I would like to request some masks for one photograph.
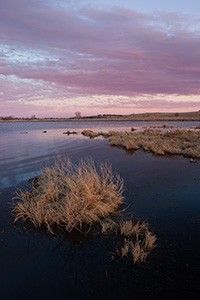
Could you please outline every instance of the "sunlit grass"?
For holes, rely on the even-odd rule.
[[[123,197],[122,195],[124,187],[124,183],[118,174],[114,174],[110,165],[106,163],[100,163],[96,168],[94,161],[90,160],[85,161],[81,160],[78,164],[73,164],[69,159],[64,163],[57,162],[54,167],[44,169],[43,174],[37,178],[37,181],[33,181],[30,191],[20,191],[16,197],[19,200],[13,210],[15,217],[15,222],[19,219],[31,221],[36,228],[45,225],[49,232],[53,232],[53,226],[63,227],[69,232],[75,228],[82,229],[85,224],[90,226],[95,223],[115,213],[122,203]]]
[[[197,127],[196,130],[177,129],[171,130],[167,130],[168,126],[169,125],[165,124],[160,127],[164,130],[159,130],[148,128],[141,131],[118,132],[112,132],[104,133],[100,132],[98,133],[91,131],[86,136],[95,137],[101,135],[109,139],[111,146],[121,146],[128,150],[132,150],[143,149],[158,155],[182,155],[191,158],[200,158],[200,132]]]

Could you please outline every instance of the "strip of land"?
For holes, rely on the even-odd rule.
[[[11,116],[5,117],[0,117],[0,122],[57,122],[78,121],[200,121],[200,111],[196,111],[198,112],[170,113],[144,113],[140,114],[120,115],[109,114],[90,116],[66,118],[31,118],[16,118]]]
[[[94,132],[90,130],[83,130],[82,134],[91,138],[102,136],[108,138],[111,146],[121,146],[128,150],[133,150],[142,149],[153,153],[159,155],[182,155],[193,159],[200,158],[200,126],[196,127],[196,129],[192,130],[181,129],[167,130],[163,130],[163,126],[165,129],[167,125],[164,124],[161,129],[154,129],[148,128],[142,131],[137,132],[133,127],[131,131],[122,132],[110,131],[106,133],[102,132]]]

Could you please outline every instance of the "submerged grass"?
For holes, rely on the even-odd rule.
[[[100,221],[102,218],[106,218],[115,212],[122,203],[123,197],[124,182],[119,175],[113,173],[110,165],[106,163],[100,163],[96,168],[94,161],[90,160],[85,161],[81,160],[78,164],[73,164],[68,160],[64,163],[57,162],[53,168],[46,168],[41,176],[37,177],[37,181],[32,181],[31,191],[24,192],[20,191],[16,197],[19,200],[13,210],[15,217],[15,223],[19,218],[24,221],[29,220],[36,227],[46,226],[49,232],[53,233],[53,226],[64,227],[69,232],[75,228],[82,229],[85,224],[90,226],[95,223]]]

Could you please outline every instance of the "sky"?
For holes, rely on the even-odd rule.
[[[0,0],[0,116],[29,117],[33,115],[40,117],[73,117],[76,111],[80,111],[82,116],[102,114],[126,114],[150,112],[183,112],[200,110],[200,0],[139,0],[48,0]]]

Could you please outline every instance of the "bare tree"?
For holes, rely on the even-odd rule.
[[[78,111],[76,112],[75,113],[75,117],[77,118],[81,118],[81,113],[82,112]]]

